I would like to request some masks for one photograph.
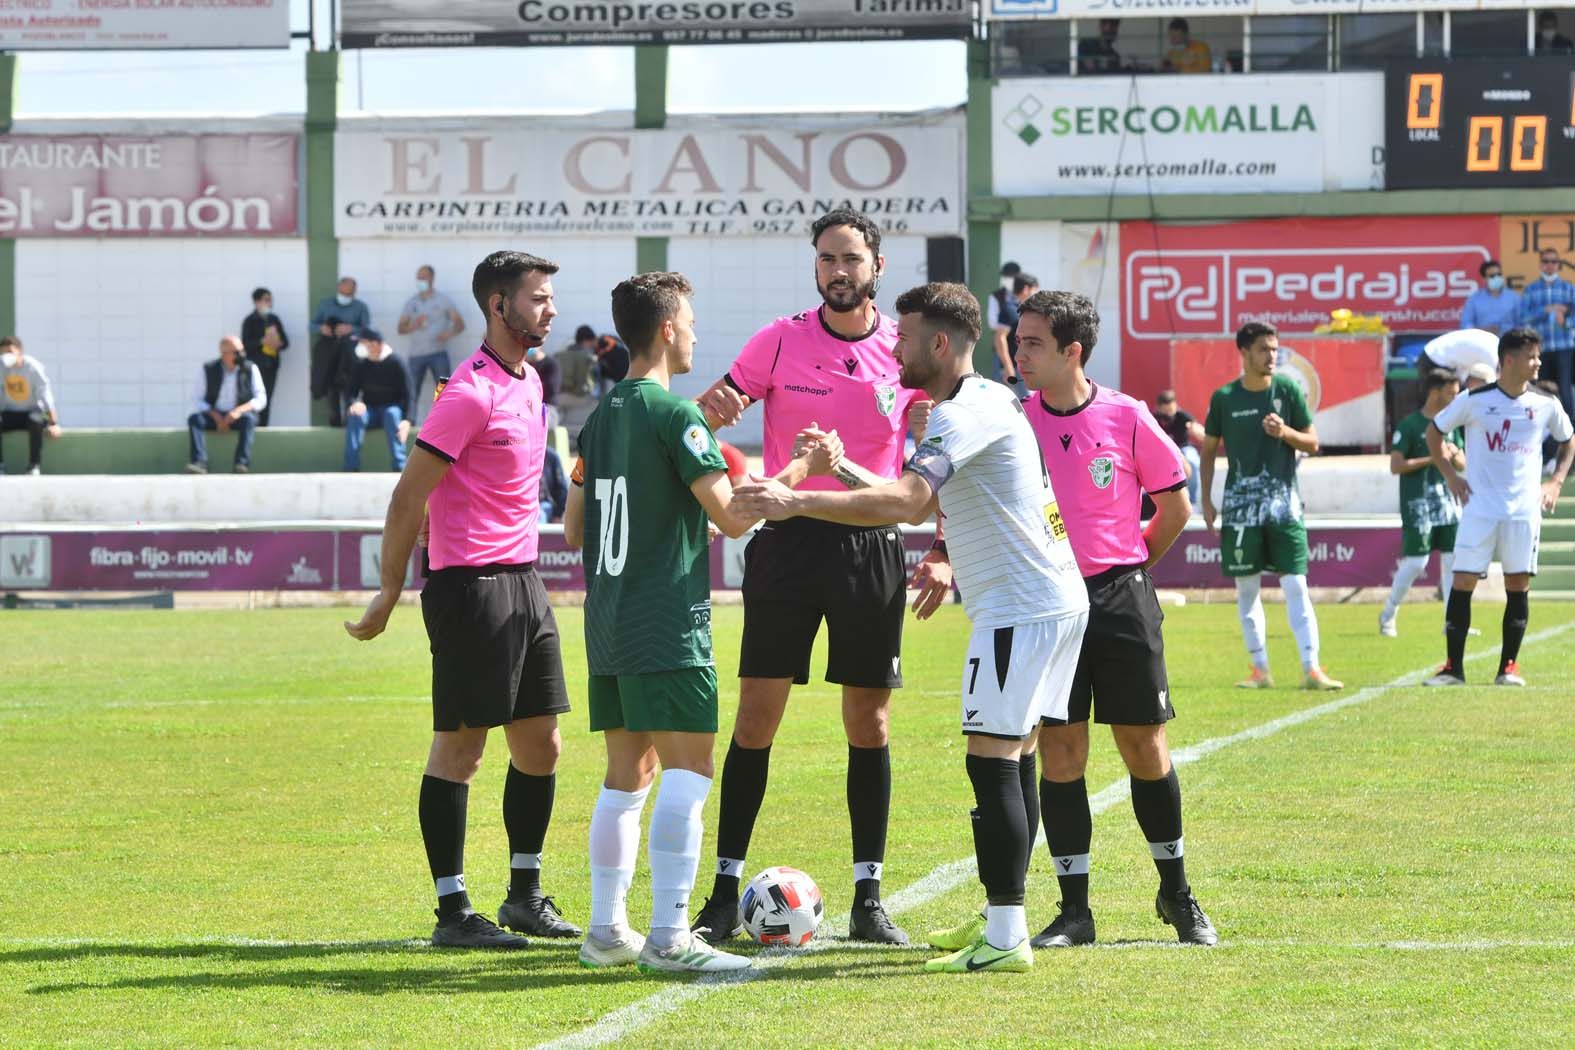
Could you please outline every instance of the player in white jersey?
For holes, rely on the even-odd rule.
[[[1529,621],[1529,579],[1536,574],[1541,514],[1552,513],[1575,454],[1571,420],[1557,399],[1542,393],[1534,385],[1541,367],[1541,339],[1533,329],[1512,328],[1499,339],[1499,381],[1460,395],[1435,416],[1427,433],[1430,456],[1463,506],[1456,537],[1452,587],[1446,610],[1447,661],[1425,686],[1464,685],[1463,654],[1471,619],[1471,599],[1476,584],[1496,557],[1503,565],[1506,592],[1501,659],[1495,685],[1524,686],[1516,660]],[[1445,435],[1459,426],[1466,430],[1466,474],[1462,477],[1444,450]],[[1547,481],[1541,479],[1543,441],[1550,437],[1560,445],[1555,471]]]
[[[850,524],[923,522],[940,506],[952,565],[973,629],[962,674],[961,723],[967,742],[966,768],[978,803],[972,815],[978,868],[988,901],[985,929],[971,945],[926,964],[934,971],[1025,970],[1033,966],[1024,905],[1025,869],[1033,837],[1021,786],[1019,762],[1029,735],[1043,717],[1064,719],[1088,615],[1088,599],[1033,431],[1012,391],[971,372],[972,349],[980,334],[979,305],[965,286],[931,282],[897,298],[898,339],[894,352],[904,387],[925,389],[935,403],[926,435],[897,481],[852,491],[794,491],[772,481],[738,489],[740,512],[776,520],[797,514]]]

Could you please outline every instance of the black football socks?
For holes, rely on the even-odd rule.
[[[1452,589],[1447,600],[1445,626],[1448,668],[1449,672],[1464,679],[1463,661],[1465,648],[1471,622],[1471,607],[1472,591]]]
[[[468,796],[468,785],[423,775],[419,801],[419,822],[438,898],[439,915],[442,919],[471,907],[465,888],[463,862]]]
[[[1047,841],[1059,887],[1063,906],[1067,911],[1088,909],[1089,861],[1092,832],[1092,819],[1085,778],[1069,782],[1057,782],[1042,778],[1039,783],[1040,805]]]
[[[720,807],[717,836],[717,871],[711,896],[715,900],[737,900],[753,829],[765,795],[768,779],[771,748],[753,749],[743,748],[734,738],[725,757],[720,785]]]
[[[975,793],[976,807],[971,815],[980,880],[985,889],[988,903],[993,906],[1022,906],[1024,899],[1025,854],[1030,844],[1016,759],[999,759],[970,755],[966,759],[966,768]]]
[[[1161,893],[1172,901],[1181,893],[1189,891],[1185,871],[1180,787],[1176,772],[1173,766],[1164,778],[1152,781],[1140,779],[1133,774],[1130,779],[1132,805],[1137,821],[1147,840],[1161,880]]]
[[[1516,661],[1529,622],[1529,591],[1507,591],[1506,596],[1506,605],[1502,622],[1502,649],[1498,674],[1504,674],[1510,664]]]
[[[540,879],[541,857],[555,799],[556,774],[538,776],[521,773],[511,762],[507,772],[503,796],[503,818],[511,855],[508,900],[515,903],[541,898]]]
[[[892,781],[888,747],[860,748],[849,744],[846,789],[851,829],[856,902],[879,900],[890,805]]]

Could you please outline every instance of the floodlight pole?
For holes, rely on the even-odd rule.
[[[334,294],[339,275],[339,247],[334,228],[334,144],[341,77],[339,49],[306,52],[307,103],[304,133],[306,229],[307,238],[309,303],[314,304]],[[325,400],[318,399],[310,402],[311,422],[314,426],[327,425],[329,408]]]
[[[669,48],[665,45],[640,45],[635,47],[635,96],[634,125],[636,130],[665,128],[667,113],[668,66]],[[636,268],[639,273],[668,270],[669,237],[636,237]]]
[[[15,330],[16,243],[14,238],[0,239],[0,334],[13,334]],[[12,126],[16,100],[18,55],[11,52],[0,52],[0,134],[9,133]]]
[[[993,164],[991,151],[993,78],[991,69],[989,40],[976,37],[967,42],[968,91],[966,113],[966,190],[968,284],[978,299],[983,313],[989,296],[997,289],[1001,257],[1002,215],[977,212],[973,202],[993,196]],[[981,374],[992,375],[995,366],[993,342],[987,331],[974,350],[974,366]]]

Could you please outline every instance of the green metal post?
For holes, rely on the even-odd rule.
[[[14,334],[16,330],[16,242],[13,238],[0,239],[0,334]],[[0,54],[0,133],[9,133],[15,112],[18,55],[8,52]]]
[[[305,134],[306,225],[308,258],[308,289],[311,309],[320,300],[334,294],[339,274],[339,251],[334,229],[334,143],[340,82],[340,51],[310,51],[306,55],[307,103]],[[311,404],[311,424],[320,426],[328,423],[328,405],[315,399]],[[316,332],[308,332],[307,346],[314,340]]]
[[[968,89],[966,119],[966,192],[969,202],[967,227],[969,284],[984,310],[987,298],[998,286],[997,278],[1001,260],[1001,223],[998,218],[976,215],[973,201],[993,195],[993,174],[991,148],[992,116],[992,82],[988,42],[975,39],[967,43]],[[975,349],[975,368],[987,376],[993,372],[994,353],[990,333],[986,332]]]
[[[635,48],[635,129],[660,129],[666,125],[669,48],[664,45],[644,45]],[[668,269],[668,237],[638,237],[636,245],[636,268],[638,272],[664,271]]]

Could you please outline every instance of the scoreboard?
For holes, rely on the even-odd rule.
[[[1386,141],[1386,189],[1575,186],[1575,62],[1566,56],[1496,60],[1419,60],[1391,64],[1385,72]]]

